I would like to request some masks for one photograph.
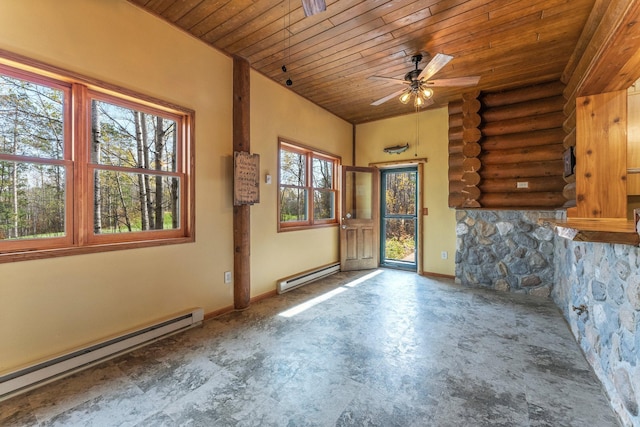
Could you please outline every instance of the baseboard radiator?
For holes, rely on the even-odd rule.
[[[333,263],[310,270],[308,270],[286,278],[278,280],[277,285],[277,293],[281,294],[296,288],[340,271],[340,263]]]
[[[202,324],[204,317],[203,308],[195,308],[159,321],[151,325],[130,331],[110,338],[81,349],[58,356],[53,358],[0,376],[0,401],[4,400],[42,385],[87,368],[171,335]]]

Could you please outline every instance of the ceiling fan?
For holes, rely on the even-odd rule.
[[[471,76],[455,78],[428,80],[450,62],[453,58],[453,56],[437,53],[429,62],[423,70],[419,69],[419,64],[423,58],[423,54],[417,54],[411,57],[411,62],[415,64],[415,69],[410,71],[405,75],[403,80],[394,78],[378,76],[371,76],[369,79],[389,81],[406,85],[406,87],[371,103],[374,106],[380,105],[393,98],[399,95],[402,103],[407,104],[413,95],[415,107],[424,107],[434,103],[432,98],[433,94],[431,87],[476,86],[480,80],[480,76]]]
[[[325,0],[302,0],[303,9],[306,17],[308,17],[326,10],[326,5]]]

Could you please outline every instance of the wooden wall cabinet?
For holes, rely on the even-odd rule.
[[[576,98],[576,180],[577,218],[627,218],[627,90],[612,92]]]
[[[635,84],[629,89],[628,96],[628,116],[627,123],[628,127],[627,142],[627,166],[628,170],[627,183],[627,192],[629,196],[640,196],[640,84],[637,88]]]

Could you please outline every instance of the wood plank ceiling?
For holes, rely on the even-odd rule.
[[[290,89],[338,116],[355,124],[411,113],[416,109],[411,103],[404,105],[394,98],[377,107],[369,104],[402,88],[398,83],[368,79],[375,75],[401,79],[414,67],[410,58],[417,53],[444,53],[455,58],[433,77],[437,79],[480,75],[479,89],[492,91],[560,79],[596,0],[326,0],[327,10],[306,18],[300,0],[128,0],[226,53],[245,58],[254,69],[284,86],[289,77],[293,82]],[[437,87],[432,108],[443,106],[469,89],[456,87]],[[421,63],[422,69],[428,58]]]

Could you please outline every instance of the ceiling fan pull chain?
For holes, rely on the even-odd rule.
[[[419,108],[420,107],[416,106],[416,134],[415,153],[415,157],[419,156],[418,155],[419,135]]]

